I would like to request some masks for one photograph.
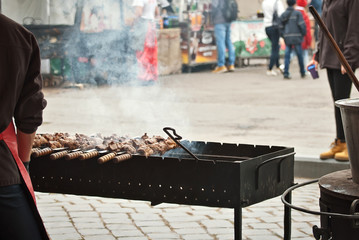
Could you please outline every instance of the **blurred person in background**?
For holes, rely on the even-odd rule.
[[[157,43],[156,30],[155,17],[159,15],[159,11],[156,0],[134,0],[132,5],[134,8],[135,20],[134,18],[132,29],[132,36],[131,41],[135,51],[138,64],[138,73],[137,77],[144,85],[153,83],[158,80],[158,59],[157,52],[158,54]]]
[[[295,10],[296,0],[287,0],[288,7],[285,11],[280,17],[282,25],[281,32],[285,42],[286,46],[285,52],[285,56],[284,79],[291,79],[291,76],[289,72],[291,52],[294,50],[297,56],[300,69],[300,73],[302,78],[306,77],[303,61],[302,48],[302,44],[303,38],[306,34],[306,26],[302,15],[299,11]]]
[[[320,30],[319,35],[317,50],[312,61],[307,65],[315,64],[317,69],[319,63],[321,68],[326,68],[334,107],[334,112],[336,128],[336,137],[329,150],[320,154],[322,160],[333,158],[339,161],[349,161],[348,152],[344,132],[340,110],[334,103],[338,100],[350,98],[352,82],[338,58],[335,51],[331,46],[330,42]],[[358,26],[359,20],[359,0],[343,0],[339,1],[331,0],[323,0],[322,19],[331,34],[354,72],[359,66],[359,30]]]
[[[265,31],[268,37],[271,42],[271,51],[270,60],[267,71],[267,75],[271,76],[275,76],[278,74],[272,69],[275,65],[280,72],[280,67],[279,58],[280,60],[279,52],[280,48],[279,41],[280,36],[279,27],[273,18],[279,17],[284,11],[284,7],[281,0],[264,0],[262,4],[262,8],[264,16],[264,21]]]
[[[0,108],[0,239],[17,240],[32,240],[49,239],[36,206],[36,200],[33,188],[29,174],[29,166],[31,149],[37,128],[42,124],[42,112],[46,105],[42,91],[42,78],[40,74],[40,54],[37,42],[33,34],[15,22],[0,13],[0,100],[1,101]]]
[[[305,67],[307,65],[309,61],[308,56],[309,55],[308,52],[311,46],[312,38],[310,21],[306,8],[307,4],[307,0],[297,0],[297,4],[295,8],[297,11],[301,12],[305,23],[306,29],[306,34],[303,39],[302,46],[303,63]]]
[[[222,9],[225,8],[225,0],[212,0],[212,7],[213,11],[212,14],[217,50],[217,64],[216,68],[211,72],[216,73],[222,73],[230,71],[231,72],[235,70],[235,50],[231,40],[231,22],[227,21],[223,16]],[[228,66],[225,65],[226,61],[226,47],[228,50]]]

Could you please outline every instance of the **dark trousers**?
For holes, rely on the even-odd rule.
[[[42,238],[40,234],[39,226],[37,222],[33,211],[30,206],[29,201],[32,200],[28,198],[22,185],[12,185],[0,187],[0,240],[41,240]]]
[[[279,51],[280,47],[279,42],[279,38],[280,36],[278,28],[271,27],[267,27],[266,26],[265,31],[268,37],[271,42],[272,46],[271,50],[270,61],[268,68],[269,70],[273,70],[272,69],[275,64],[277,68],[278,67],[280,66],[279,61]]]
[[[352,83],[347,73],[343,75],[343,73],[342,75],[341,70],[335,69],[327,69],[327,73],[333,99],[333,102],[342,99],[350,98],[351,89],[352,87]],[[335,111],[336,133],[336,138],[342,140],[340,141],[345,142],[344,130],[343,127],[341,115],[340,110],[340,108],[334,105]]]
[[[285,56],[285,61],[284,76],[289,76],[290,59],[292,51],[293,50],[294,50],[297,56],[300,69],[300,72],[302,77],[305,76],[305,71],[303,59],[302,49],[301,44],[296,44],[298,45],[286,45]]]

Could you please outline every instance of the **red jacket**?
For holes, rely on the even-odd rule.
[[[306,34],[303,39],[302,45],[302,49],[304,50],[310,48],[312,39],[311,31],[311,27],[309,18],[307,13],[304,7],[300,6],[298,6],[297,5],[296,10],[301,12],[306,26]]]

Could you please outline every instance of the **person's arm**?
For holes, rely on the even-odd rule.
[[[17,136],[18,148],[18,152],[20,159],[24,162],[29,162],[30,160],[31,149],[33,144],[34,139],[36,132],[29,134],[23,132],[19,130],[17,130]]]

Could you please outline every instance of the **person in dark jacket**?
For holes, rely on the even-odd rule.
[[[323,33],[319,30],[319,39],[316,53],[313,61],[308,64],[310,65],[314,63],[317,69],[319,63],[321,68],[326,68],[334,106],[336,129],[336,137],[329,151],[320,154],[320,158],[324,160],[325,159],[334,158],[339,161],[349,161],[348,154],[342,121],[340,109],[334,105],[335,101],[342,99],[350,98],[352,83],[344,68],[337,57],[335,50],[331,46],[329,41]],[[359,20],[359,0],[343,0],[339,1],[331,0],[323,0],[322,17],[324,23],[333,37],[354,72],[359,66],[359,30],[358,26]]]
[[[28,167],[30,159],[30,153],[37,128],[42,122],[42,112],[46,105],[46,101],[42,92],[42,79],[40,73],[40,55],[39,48],[34,35],[20,25],[5,16],[0,14],[0,117],[0,239],[22,240],[29,239],[49,239],[36,207],[36,201],[30,177],[28,173]]]
[[[290,79],[291,77],[289,73],[290,59],[291,53],[293,49],[296,53],[300,69],[300,73],[302,78],[306,76],[305,71],[303,60],[302,49],[301,43],[302,45],[303,38],[306,34],[306,26],[302,14],[298,11],[294,9],[294,5],[296,4],[296,0],[287,0],[288,7],[284,13],[280,17],[282,25],[282,36],[286,44],[285,57],[284,79]]]

